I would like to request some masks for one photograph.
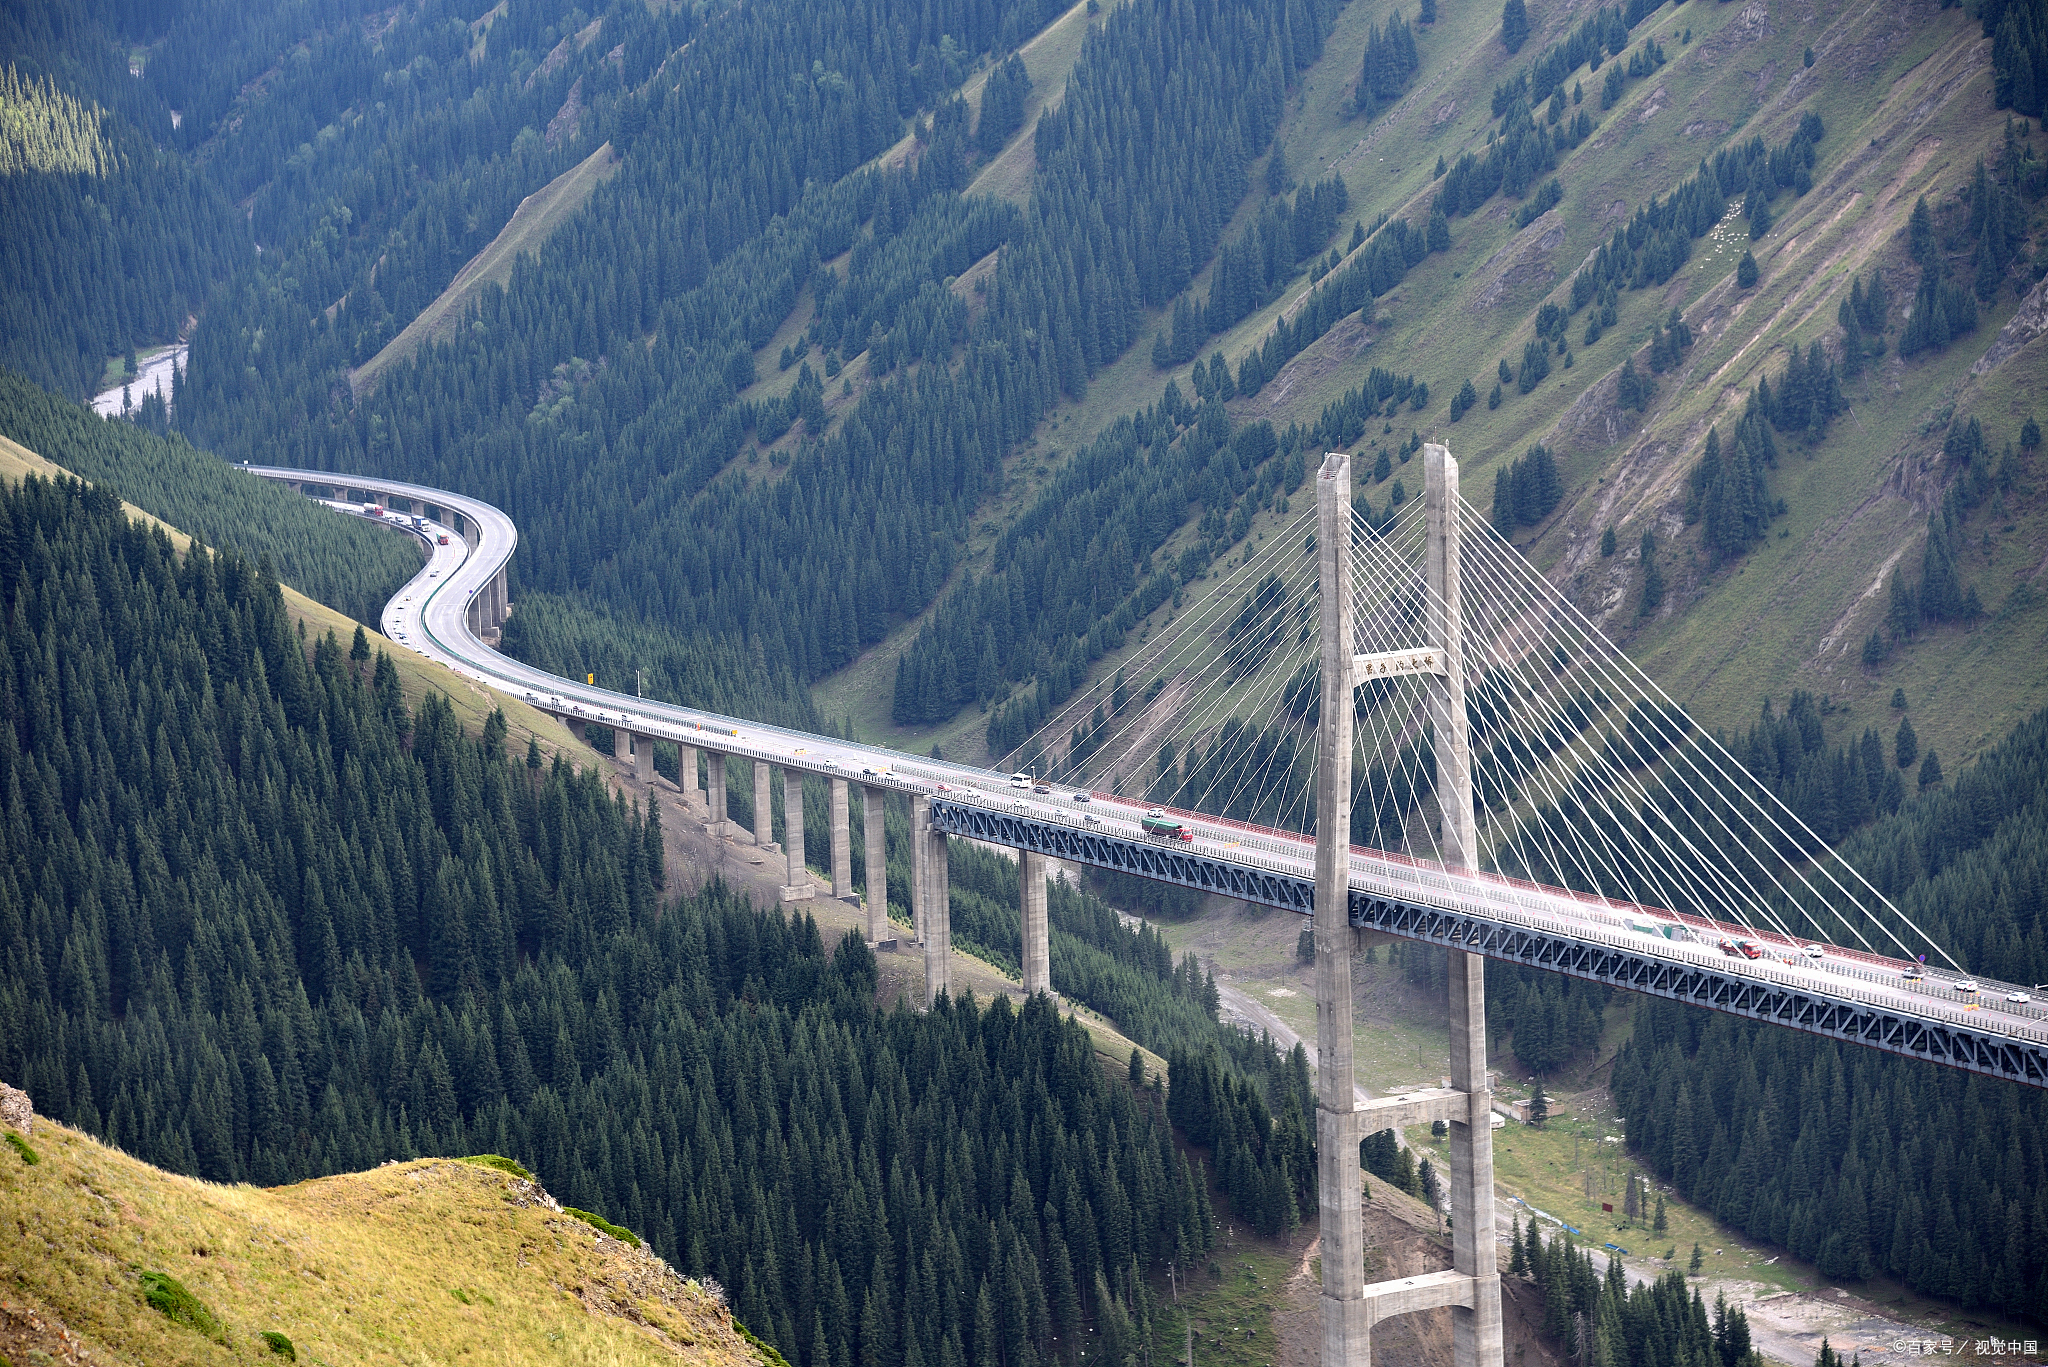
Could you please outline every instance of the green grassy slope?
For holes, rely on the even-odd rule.
[[[1989,50],[1974,21],[1957,12],[1856,5],[1818,8],[1811,18],[1760,3],[1661,9],[1634,32],[1661,40],[1673,60],[1653,78],[1633,82],[1592,139],[1559,167],[1565,203],[1517,232],[1504,199],[1453,225],[1454,250],[1426,261],[1379,304],[1377,327],[1337,329],[1240,409],[1305,422],[1371,363],[1412,367],[1446,398],[1469,375],[1484,394],[1498,357],[1517,358],[1543,299],[1567,303],[1571,272],[1650,194],[1667,192],[1705,156],[1735,137],[1783,141],[1810,108],[1829,122],[1812,193],[1779,201],[1781,220],[1755,248],[1764,278],[1754,291],[1737,291],[1732,276],[1748,237],[1739,218],[1696,245],[1692,259],[1664,288],[1623,295],[1620,325],[1591,348],[1571,329],[1576,366],[1490,413],[1482,404],[1454,427],[1441,407],[1420,427],[1460,455],[1474,502],[1488,499],[1492,468],[1540,439],[1560,454],[1572,493],[1526,549],[1671,691],[1712,724],[1744,724],[1764,696],[1804,686],[1831,695],[1839,728],[1896,722],[1888,697],[1904,685],[1923,733],[1953,759],[1972,753],[2048,700],[2048,677],[2027,662],[2048,618],[2036,605],[1985,627],[1930,632],[1874,672],[1860,667],[1860,647],[1886,606],[1870,589],[1895,562],[1915,578],[1926,516],[1942,492],[1940,412],[1981,415],[1996,446],[2016,437],[2046,361],[2030,346],[1981,380],[1968,373],[2017,304],[2007,292],[1976,330],[1940,357],[1888,358],[1849,388],[1853,411],[1814,452],[1790,443],[1773,488],[1789,507],[1764,546],[1716,573],[1682,521],[1684,483],[1712,423],[1732,423],[1759,376],[1781,372],[1789,345],[1836,344],[1835,308],[1852,275],[1879,265],[1908,289],[1914,276],[1896,240],[1917,197],[1952,198],[2002,138],[2003,118],[1991,114]],[[1514,69],[1480,19],[1429,36],[1415,94],[1363,135],[1337,118],[1343,92],[1313,80],[1285,137],[1292,166],[1339,166],[1363,214],[1419,212],[1436,157],[1474,146],[1492,85]],[[1681,308],[1701,340],[1641,419],[1615,405],[1613,374],[1672,306]],[[2024,494],[1994,530],[1992,551],[1964,570],[1995,617],[2016,580],[2038,568],[2048,527]],[[1626,554],[1602,561],[1596,543],[1610,524],[1626,549],[1648,528],[1674,549],[1677,588],[1660,614],[1635,630],[1641,568]],[[1226,355],[1242,354],[1268,328],[1261,316],[1223,340]],[[1562,31],[1554,21],[1530,48]]]
[[[159,1364],[487,1360],[499,1363],[692,1363],[715,1367],[766,1363],[713,1292],[657,1259],[564,1213],[536,1183],[481,1164],[431,1158],[272,1189],[212,1184],[153,1168],[76,1130],[42,1121],[25,1143],[38,1160],[33,1166],[0,1148],[0,1199],[34,1239],[10,1239],[0,1253],[11,1301],[0,1321],[0,1344],[16,1362],[139,1361]],[[144,1300],[149,1272],[170,1275],[200,1307],[179,1321]]]
[[[1435,399],[1354,448],[1367,460],[1418,430],[1450,445],[1464,467],[1467,497],[1484,506],[1496,466],[1542,440],[1561,458],[1566,503],[1529,537],[1525,550],[1662,683],[1712,725],[1744,725],[1764,697],[1803,687],[1830,695],[1832,727],[1895,726],[1891,690],[1904,686],[1922,737],[1953,764],[2048,700],[2048,673],[2028,666],[2048,624],[2048,604],[2011,591],[2046,567],[2048,520],[2025,478],[1996,519],[1983,509],[1970,523],[1965,581],[1976,585],[1990,617],[1983,624],[1924,632],[1873,672],[1861,668],[1860,647],[1885,610],[1881,578],[1895,562],[1916,579],[1926,519],[1946,485],[1939,449],[1950,417],[1980,416],[1995,451],[2014,438],[2048,366],[2038,342],[1981,377],[1970,372],[2019,304],[2009,289],[1946,354],[1884,359],[1846,388],[1853,408],[1814,451],[1790,440],[1771,487],[1788,507],[1765,545],[1716,570],[1683,520],[1685,481],[1713,422],[1727,434],[1758,377],[1781,373],[1790,344],[1838,347],[1835,309],[1853,274],[1882,265],[1901,304],[1917,276],[1897,239],[1918,196],[1938,204],[1966,191],[1978,155],[1996,156],[2005,119],[1991,108],[1990,44],[1962,10],[1852,3],[1752,3],[1662,7],[1633,30],[1632,48],[1656,37],[1670,62],[1599,112],[1600,75],[1578,70],[1598,131],[1558,166],[1564,203],[1518,231],[1506,196],[1452,222],[1452,250],[1428,257],[1372,309],[1342,321],[1251,398],[1232,402],[1233,417],[1307,422],[1379,364],[1426,379]],[[1529,44],[1513,59],[1499,45],[1493,6],[1441,6],[1439,23],[1418,32],[1423,66],[1403,100],[1370,122],[1345,116],[1369,28],[1402,7],[1390,0],[1357,0],[1342,13],[1323,59],[1292,93],[1279,141],[1298,181],[1343,176],[1356,220],[1427,215],[1437,158],[1484,152],[1491,91],[1586,15],[1543,10]],[[1645,200],[1670,191],[1715,150],[1752,136],[1782,143],[1810,109],[1827,120],[1810,193],[1776,200],[1777,225],[1753,245],[1739,216],[1695,244],[1689,262],[1661,288],[1623,293],[1618,326],[1583,347],[1583,313],[1569,330],[1575,367],[1451,425],[1447,400],[1468,376],[1485,395],[1500,357],[1516,361],[1546,298],[1568,304],[1571,275]],[[986,510],[967,569],[980,569],[994,533],[1069,452],[1188,372],[1154,370],[1146,353],[1161,311],[1132,352],[1103,371],[1083,400],[1057,411],[1010,461],[1011,486]],[[905,747],[977,755],[981,719],[969,712],[940,727],[905,731],[888,725],[889,682],[916,623],[816,690],[821,708]],[[1672,306],[1681,308],[1699,341],[1642,416],[1617,407],[1613,376]],[[1272,303],[1202,349],[1238,361],[1309,288],[1304,273]],[[1641,569],[1632,550],[1645,528],[1658,531],[1670,593],[1662,611],[1638,623]],[[1740,292],[1732,274],[1745,247],[1758,255],[1761,284]],[[1614,524],[1624,553],[1602,560],[1597,539]]]

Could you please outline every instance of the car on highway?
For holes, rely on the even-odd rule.
[[[2010,1004],[2028,1004],[2032,1001],[2030,993],[2015,991],[2007,994],[2006,999]]]
[[[1824,947],[1818,944],[1807,944],[1801,948],[1800,953],[1809,960],[1818,961],[1824,959],[1825,955]]]
[[[936,784],[936,791],[947,793],[954,791],[952,786],[943,782]]]
[[[1731,957],[1741,957],[1755,960],[1763,957],[1763,951],[1746,939],[1723,939],[1719,946],[1724,955]]]
[[[1952,984],[1953,990],[1959,994],[1966,995],[1975,995],[1979,990],[1977,982],[1966,979],[1961,979]]]
[[[1014,773],[1008,778],[1009,786],[1013,789],[1028,790],[1032,787],[1033,781],[1030,775],[1022,773]]]
[[[820,762],[822,767],[829,768],[838,768],[836,759],[829,757],[825,757]]]
[[[1039,781],[1032,784],[1032,790],[1035,795],[1051,795],[1053,790],[1049,782]]]
[[[1077,791],[1072,794],[1072,800],[1076,803],[1080,803],[1084,804],[1092,801],[1092,797],[1090,793],[1086,791]]]
[[[1102,824],[1102,819],[1091,812],[1084,815],[1083,819],[1086,824],[1097,825]]]
[[[1906,981],[1921,981],[1924,977],[1924,971],[1918,964],[1906,966],[1902,973],[1902,979]]]
[[[438,544],[443,546],[450,545],[450,538],[448,534],[444,532],[438,536]]]
[[[889,771],[886,766],[881,768],[871,767],[863,767],[862,772],[863,777],[889,778]]]

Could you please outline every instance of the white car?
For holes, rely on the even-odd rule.
[[[1978,984],[1971,980],[1966,979],[1956,981],[1953,985],[1953,990],[1959,994],[1974,995],[1979,991]]]
[[[1814,961],[1820,961],[1826,956],[1823,946],[1816,944],[1808,944],[1803,946],[1800,952],[1807,958]]]
[[[2027,1004],[2031,1002],[2031,997],[2028,993],[2015,991],[2007,994],[2006,999],[2009,1003],[2018,1004]]]

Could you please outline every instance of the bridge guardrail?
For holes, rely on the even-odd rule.
[[[1890,1011],[1936,1019],[1965,1029],[2048,1043],[2048,1035],[2032,1023],[2043,1008],[2033,1003],[2023,1016],[2007,1003],[1986,1014],[1984,1002],[1960,1006],[1936,994],[1940,979],[1910,985],[1893,979],[1880,955],[1832,945],[1827,969],[1790,967],[1775,959],[1730,964],[1695,941],[1668,941],[1587,922],[1585,915],[1611,918],[1634,913],[1677,920],[1698,934],[1739,936],[1794,950],[1798,943],[1785,936],[1494,874],[1479,873],[1455,887],[1442,867],[1398,854],[1353,846],[1351,864],[1352,886],[1453,913],[1473,914],[1550,935]],[[885,761],[897,772],[872,778],[808,762],[763,743],[771,738],[798,747],[820,739],[767,724],[746,723],[545,676],[543,687],[560,698],[581,698],[619,715],[594,721],[682,743],[702,743],[705,732],[721,736],[720,751],[903,791],[915,791],[914,783],[966,781],[957,796],[992,810],[1004,809],[1072,829],[1088,825],[1083,815],[1055,804],[1004,801],[976,785],[999,777],[980,770],[937,769],[876,747],[834,741]],[[1290,877],[1310,876],[1313,851],[1305,844],[1234,819],[1187,813],[1210,858]],[[473,640],[462,622],[464,654],[427,633],[470,676],[517,693],[535,686],[531,672]],[[501,521],[515,546],[517,533],[499,510],[460,496],[392,480],[356,481],[451,508],[477,523],[480,540],[463,559],[464,570],[486,549],[483,535]],[[323,473],[344,482],[357,477],[323,472],[250,470],[254,473],[302,479]],[[509,550],[479,570],[488,577],[501,569]],[[427,593],[430,599],[451,586],[452,575]],[[1885,994],[1874,994],[1858,983],[1884,984]],[[2003,992],[2013,985],[1984,982],[1981,987]],[[1560,901],[1580,910],[1578,918],[1563,913]]]

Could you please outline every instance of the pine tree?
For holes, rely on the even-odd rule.
[[[1519,52],[1529,36],[1530,24],[1524,0],[1505,0],[1502,12],[1501,27],[1501,43],[1511,55]]]

